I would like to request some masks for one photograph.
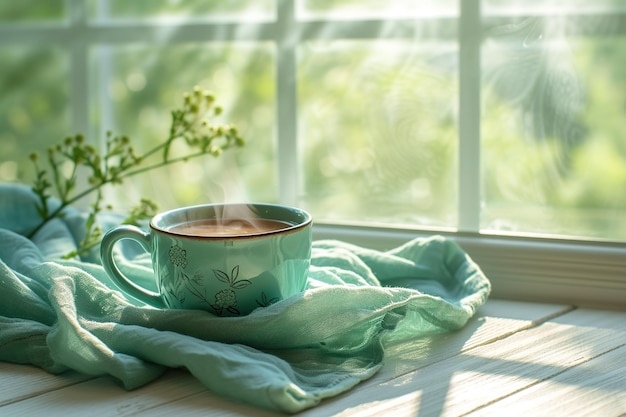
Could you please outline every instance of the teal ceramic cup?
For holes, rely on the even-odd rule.
[[[305,211],[287,206],[268,204],[210,204],[180,208],[159,214],[152,218],[148,232],[129,225],[118,226],[106,233],[101,244],[101,258],[104,269],[122,291],[153,306],[176,309],[203,309],[219,316],[236,316],[245,315],[260,307],[265,307],[301,292],[305,289],[310,262],[312,235],[312,216]],[[115,243],[125,238],[138,242],[151,256],[157,291],[152,291],[139,285],[120,270],[113,257]]]

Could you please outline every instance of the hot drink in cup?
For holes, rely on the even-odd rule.
[[[268,204],[216,204],[186,207],[162,213],[154,217],[147,232],[133,226],[124,225],[114,228],[105,235],[100,247],[103,267],[124,292],[153,306],[180,309],[203,309],[220,316],[235,316],[248,314],[257,308],[264,307],[304,291],[306,284],[311,252],[311,216],[305,211],[287,206]],[[121,272],[113,258],[113,246],[121,239],[133,239],[150,253],[158,291],[154,292],[140,286]]]

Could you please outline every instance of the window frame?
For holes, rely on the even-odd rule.
[[[314,228],[314,239],[337,239],[376,249],[387,250],[414,238],[439,234],[456,241],[481,267],[492,281],[494,298],[570,303],[584,306],[626,309],[626,242],[607,242],[567,238],[488,234],[480,231],[480,58],[482,37],[486,29],[502,22],[503,16],[481,16],[479,0],[460,0],[460,16],[360,19],[350,21],[298,20],[295,0],[277,0],[276,21],[245,21],[246,30],[238,30],[239,24],[230,22],[127,22],[111,24],[88,20],[86,2],[82,0],[67,0],[68,20],[62,24],[14,25],[0,26],[0,44],[37,43],[67,47],[71,61],[71,86],[70,101],[72,128],[76,131],[88,131],[90,110],[88,54],[91,45],[133,42],[167,42],[243,40],[275,41],[276,48],[277,151],[279,199],[282,204],[297,205],[301,186],[297,122],[297,45],[303,41],[333,36],[339,39],[397,38],[415,38],[415,20],[436,21],[443,29],[437,37],[459,39],[459,95],[458,226],[457,230],[440,230],[417,228],[409,230],[390,226],[325,224],[317,222]],[[626,11],[609,16],[626,29]],[[319,31],[320,26],[336,24],[337,31]],[[168,27],[169,38],[159,36],[164,25]],[[575,19],[597,19],[598,15],[581,15]]]
[[[492,297],[511,300],[571,304],[582,307],[626,310],[626,246],[622,243],[534,237],[530,236],[514,236],[433,230],[410,230],[398,228],[343,225],[314,224],[314,239],[335,239],[370,248],[385,251],[401,245],[413,239],[441,235],[457,243],[480,267],[492,283]]]

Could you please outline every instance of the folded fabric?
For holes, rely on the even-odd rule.
[[[385,345],[393,341],[424,337],[461,328],[487,299],[491,284],[477,265],[453,242],[441,237],[414,240],[388,252],[376,251],[336,241],[314,241],[308,287],[303,293],[242,317],[222,318],[203,311],[158,309],[144,304],[121,293],[104,272],[95,254],[85,259],[62,260],[60,256],[74,247],[84,231],[84,213],[69,209],[64,218],[48,223],[32,240],[23,236],[38,223],[33,194],[25,187],[3,184],[0,188],[0,360],[35,365],[54,373],[73,370],[90,375],[110,375],[118,379],[126,389],[133,389],[156,379],[167,367],[185,367],[211,390],[223,396],[268,409],[292,413],[314,406],[324,399],[345,391],[376,373],[383,364]],[[131,247],[119,245],[116,255],[119,264],[145,285],[154,285],[149,256]],[[102,222],[109,228],[115,223],[115,219]]]

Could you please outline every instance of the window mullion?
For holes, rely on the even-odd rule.
[[[98,131],[93,132],[99,139],[99,146],[104,148],[106,139],[106,132],[114,126],[115,126],[113,112],[113,104],[108,92],[108,88],[113,78],[112,73],[113,58],[111,51],[111,45],[102,43],[98,45],[97,49],[93,51],[98,68],[96,85],[98,90],[97,94],[100,119]],[[110,16],[109,4],[108,1],[102,1],[98,3],[96,21],[107,21]],[[96,43],[98,39],[94,38],[92,42]]]
[[[293,0],[282,0],[277,3],[277,16],[276,47],[277,54],[276,58],[277,142],[279,198],[282,204],[296,205],[300,187],[299,181],[300,177],[299,158],[297,142],[297,59],[296,52],[297,42],[296,35],[295,6]]]
[[[89,97],[89,82],[88,43],[84,36],[66,36],[67,42],[65,46],[68,48],[70,61],[69,76],[69,101],[68,105],[71,117],[71,128],[76,133],[80,133],[89,137],[90,129],[89,112],[90,108]],[[67,2],[69,15],[69,32],[85,35],[87,26],[87,7],[85,2],[81,0],[71,0]],[[84,188],[88,187],[86,175],[78,175],[78,183],[79,187]]]
[[[459,0],[461,11],[459,25],[459,133],[458,206],[458,230],[464,232],[479,232],[480,224],[481,181],[480,172],[480,51],[482,34],[481,23],[480,0]]]
[[[69,46],[70,54],[70,95],[71,117],[72,128],[77,132],[88,133],[89,121],[89,99],[88,76],[88,61],[87,46],[82,36],[72,36]],[[79,33],[84,32],[86,25],[86,6],[84,0],[73,0],[69,1],[70,25],[71,30]]]

